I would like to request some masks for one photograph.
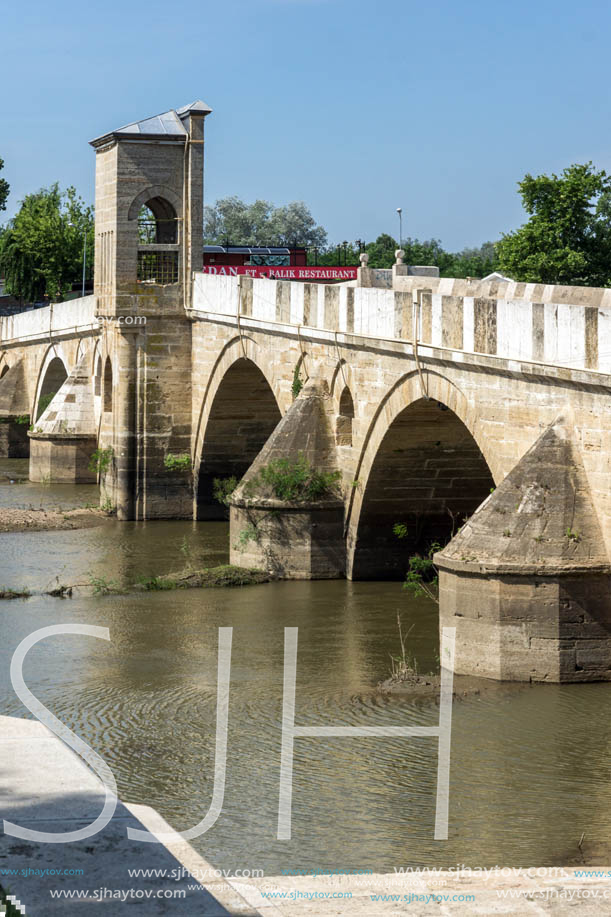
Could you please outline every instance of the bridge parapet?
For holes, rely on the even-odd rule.
[[[448,348],[457,352],[495,356],[506,359],[611,373],[611,290],[585,288],[414,277],[399,278],[402,288],[392,290],[334,285],[305,284],[265,279],[206,275],[194,273],[193,310],[224,315],[240,315],[262,320],[390,340],[417,340],[420,344]]]
[[[0,342],[3,344],[30,340],[46,336],[62,334],[95,326],[97,329],[96,312],[96,297],[92,295],[85,297],[51,305],[47,307],[0,318]]]

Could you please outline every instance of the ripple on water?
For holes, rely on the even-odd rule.
[[[438,646],[436,609],[409,597],[394,583],[275,583],[237,590],[206,590],[99,597],[82,594],[69,601],[38,597],[0,607],[0,692],[3,712],[21,714],[6,675],[12,650],[25,635],[52,622],[75,621],[109,627],[111,643],[84,637],[55,638],[36,647],[26,665],[27,682],[39,698],[111,764],[124,799],[154,805],[178,829],[198,823],[211,802],[215,751],[217,638],[218,626],[234,627],[225,804],[217,825],[195,843],[207,857],[225,868],[257,866],[272,874],[289,867],[371,868],[379,871],[407,865],[563,863],[585,829],[592,840],[605,840],[611,827],[611,727],[600,713],[611,699],[611,685],[543,686],[492,685],[453,704],[449,841],[433,841],[437,759],[434,739],[298,738],[295,743],[292,841],[276,841],[281,731],[284,626],[299,626],[296,723],[328,725],[436,725],[440,709],[431,699],[384,697],[373,688],[388,673],[389,653],[397,653],[396,612],[400,608],[422,671],[432,666]],[[92,569],[109,579],[166,572],[185,566],[184,538],[190,555],[214,564],[226,556],[226,526],[219,524],[166,523],[122,526],[112,522],[103,529],[0,537],[6,584],[41,584],[62,564],[75,578]]]

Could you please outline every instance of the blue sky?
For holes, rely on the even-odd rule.
[[[4,5],[0,21],[0,154],[11,189],[7,218],[25,194],[56,181],[75,185],[86,201],[93,201],[94,153],[86,141],[108,130],[202,97],[215,111],[207,120],[206,200],[236,193],[248,201],[261,197],[279,203],[304,199],[333,241],[374,238],[383,231],[398,232],[396,207],[404,207],[404,235],[439,238],[451,250],[497,238],[524,221],[516,184],[525,173],[557,172],[571,163],[590,160],[611,172],[611,96],[608,72],[611,4],[589,0],[512,0],[417,3],[393,0],[375,3],[358,0],[173,0],[106,0],[94,3],[32,0]]]

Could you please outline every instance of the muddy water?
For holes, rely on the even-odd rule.
[[[111,644],[80,636],[56,637],[34,648],[26,665],[26,681],[48,707],[103,755],[114,771],[123,799],[154,805],[179,830],[199,822],[210,804],[213,782],[217,628],[234,627],[227,782],[223,812],[214,828],[194,843],[215,865],[225,868],[260,868],[272,874],[287,868],[369,868],[383,871],[406,865],[518,865],[567,863],[584,830],[590,842],[607,842],[611,825],[611,685],[562,686],[494,686],[454,703],[449,841],[433,841],[436,753],[435,739],[300,739],[296,741],[292,841],[276,841],[284,626],[299,626],[296,721],[304,725],[436,725],[439,708],[426,699],[382,699],[371,688],[388,673],[389,654],[397,652],[396,612],[401,610],[413,650],[424,672],[434,665],[438,648],[436,609],[430,602],[408,598],[397,583],[277,583],[256,587],[96,597],[83,590],[70,600],[39,597],[0,603],[0,712],[23,715],[8,678],[10,655],[21,638],[51,623],[79,622],[110,627]],[[170,523],[121,524],[111,520],[89,530],[0,535],[0,584],[38,589],[55,580],[86,583],[91,575],[122,581],[182,569],[187,563],[215,565],[227,558],[227,527],[221,523]],[[76,505],[93,500],[89,488],[45,488],[16,483],[19,462],[2,464],[0,474],[0,505]]]

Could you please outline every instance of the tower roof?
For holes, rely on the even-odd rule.
[[[190,114],[208,115],[212,110],[203,100],[197,100],[176,110],[172,109],[168,111],[124,126],[93,139],[90,144],[95,148],[108,142],[112,139],[149,139],[182,140],[188,135],[188,131],[184,124]]]

